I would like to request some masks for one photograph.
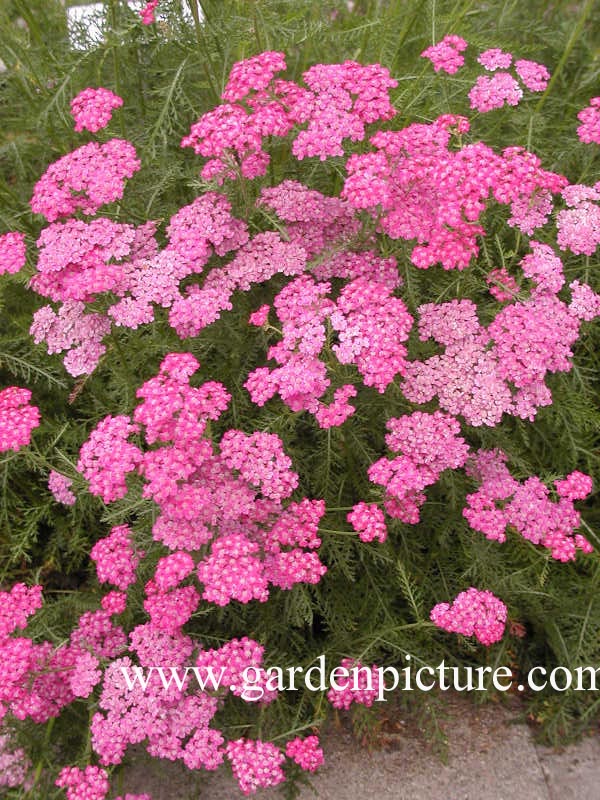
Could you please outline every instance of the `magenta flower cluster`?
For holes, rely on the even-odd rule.
[[[0,453],[9,450],[17,451],[30,443],[32,431],[39,426],[41,417],[38,407],[30,404],[31,393],[28,389],[12,386],[0,391]]]
[[[500,640],[503,636],[507,617],[507,609],[504,603],[488,590],[480,590],[472,587],[458,594],[451,603],[439,603],[431,611],[430,618],[435,625],[449,632],[463,635],[468,637],[473,636],[481,643],[488,646]]]
[[[71,113],[75,121],[75,131],[79,132],[85,130],[95,133],[108,125],[111,119],[113,110],[122,106],[123,99],[111,91],[102,87],[96,89],[89,87],[78,94],[71,102]]]
[[[155,500],[159,512],[153,527],[153,537],[174,551],[170,564],[186,565],[172,582],[156,578],[147,585],[145,608],[163,630],[173,632],[188,620],[201,599],[225,606],[233,599],[245,603],[252,600],[267,601],[270,584],[287,590],[297,583],[317,583],[326,570],[315,551],[319,547],[318,524],[325,510],[323,501],[305,499],[294,503],[287,502],[299,481],[277,435],[258,432],[249,435],[235,429],[227,430],[217,446],[208,435],[207,422],[218,419],[229,404],[229,395],[221,383],[207,382],[195,389],[188,382],[200,365],[191,354],[169,354],[163,361],[158,375],[145,383],[136,393],[141,400],[132,417],[108,417],[101,421],[82,448],[78,468],[89,482],[89,491],[109,503],[127,494],[127,476],[135,470],[143,479],[143,496]],[[109,580],[122,589],[132,582],[137,564],[126,525],[115,528],[108,539],[96,545],[92,555],[102,570],[100,580]],[[191,585],[175,588],[193,571],[204,588],[201,595]],[[129,437],[142,433],[147,444],[159,446],[143,452]],[[208,554],[197,563],[188,554],[210,544]],[[159,563],[157,574],[165,567]]]

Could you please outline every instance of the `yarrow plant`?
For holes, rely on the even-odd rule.
[[[574,468],[561,475],[533,474],[509,447],[495,446],[499,430],[525,430],[551,409],[559,379],[576,369],[579,344],[600,312],[600,298],[589,281],[589,270],[576,271],[577,256],[593,256],[600,241],[600,185],[572,184],[524,146],[492,147],[473,132],[477,115],[526,102],[551,80],[547,67],[492,47],[477,56],[477,76],[457,112],[401,125],[395,102],[399,81],[382,64],[313,64],[298,81],[289,78],[285,52],[266,51],[234,64],[216,106],[193,120],[181,143],[202,181],[197,196],[151,220],[128,202],[144,163],[133,142],[104,133],[52,162],[34,186],[29,206],[42,227],[27,255],[24,233],[10,230],[0,237],[0,273],[27,274],[29,290],[38,303],[30,323],[32,342],[61,357],[67,374],[77,379],[70,404],[100,376],[110,388],[112,371],[127,374],[127,388],[99,399],[78,432],[77,452],[25,450],[37,468],[43,463],[45,490],[68,516],[90,497],[103,516],[90,551],[97,599],[53,639],[46,630],[41,585],[19,582],[0,591],[0,718],[3,724],[44,724],[89,705],[88,748],[75,764],[64,759],[51,780],[68,800],[105,800],[129,748],[141,744],[150,756],[213,772],[227,763],[245,796],[319,767],[324,761],[316,726],[302,703],[293,727],[282,731],[275,712],[281,689],[272,679],[269,631],[281,627],[316,643],[327,626],[357,632],[352,616],[331,613],[332,595],[351,592],[352,579],[380,599],[388,579],[373,577],[373,564],[392,563],[401,588],[377,613],[387,625],[405,601],[415,634],[432,643],[470,637],[473,652],[505,647],[518,602],[503,595],[503,583],[456,569],[435,583],[436,598],[427,606],[402,565],[407,551],[425,563],[434,551],[437,571],[443,547],[488,545],[494,559],[526,543],[537,569],[570,568],[595,558],[584,505],[595,489],[590,475]],[[355,652],[336,646],[336,663],[359,674],[357,687],[330,688],[324,695],[334,710],[373,706],[379,693],[376,645],[356,632]],[[31,443],[42,417],[30,389],[11,386],[0,392],[0,450],[18,452]],[[87,87],[70,103],[76,131],[101,132],[124,101],[109,89]],[[7,729],[0,728],[0,785],[29,789],[42,779]],[[467,41],[452,33],[421,52],[436,73],[466,69]],[[452,546],[429,526],[436,505],[459,508]],[[579,114],[581,142],[596,143],[596,98]],[[242,689],[250,669],[263,723],[254,727],[256,707]],[[162,681],[157,667],[182,668],[183,680]],[[512,244],[492,263],[499,230]],[[139,12],[143,25],[154,23],[155,1]],[[148,682],[126,680],[147,670]]]

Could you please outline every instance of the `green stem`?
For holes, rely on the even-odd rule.
[[[562,55],[546,89],[536,106],[535,111],[537,114],[541,111],[549,94],[568,59],[570,54],[584,27],[585,23],[597,0],[587,0],[576,24],[573,29]]]

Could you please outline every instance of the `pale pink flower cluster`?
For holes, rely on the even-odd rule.
[[[600,144],[600,97],[592,97],[589,106],[581,110],[577,116],[579,120],[582,124],[578,126],[577,133],[580,140],[585,143],[593,143]]]
[[[129,417],[122,415],[114,417],[109,415],[96,426],[88,439],[81,448],[77,469],[89,482],[89,490],[92,494],[100,496],[106,504],[127,495],[126,475],[137,468],[142,458],[139,448],[128,442],[129,436],[139,430],[138,426],[131,423]]]
[[[518,105],[523,96],[523,91],[518,82],[509,72],[495,72],[499,69],[505,70],[509,68],[512,62],[512,55],[495,48],[482,52],[478,58],[479,63],[487,70],[495,73],[492,77],[481,75],[477,79],[469,94],[471,108],[483,113],[509,105],[514,106]],[[545,91],[550,78],[550,74],[545,66],[536,62],[522,59],[515,61],[514,67],[518,77],[526,88],[533,92]]]
[[[50,166],[35,186],[30,205],[33,212],[45,216],[50,223],[61,217],[70,216],[80,209],[85,215],[93,215],[104,205],[122,198],[126,179],[131,178],[141,165],[132,144],[124,140],[115,138],[103,144],[91,142],[64,156]]]
[[[522,259],[521,264],[525,276],[532,280],[534,285],[530,298],[506,305],[487,328],[480,325],[475,304],[471,300],[453,301],[442,304],[427,304],[419,308],[419,330],[422,341],[432,338],[445,348],[445,352],[422,361],[414,361],[408,366],[402,388],[406,397],[413,402],[425,403],[437,396],[442,408],[455,415],[461,415],[472,425],[497,425],[505,412],[532,421],[538,407],[551,404],[551,394],[544,381],[548,373],[571,370],[572,347],[579,335],[579,320],[576,313],[555,295],[564,284],[562,264],[550,247],[532,240],[532,252]]]
[[[582,284],[578,281],[573,281],[569,286],[572,298],[568,308],[579,320],[591,321],[596,317],[600,316],[600,295],[592,290],[590,286],[586,284]]]
[[[319,738],[314,734],[304,738],[298,737],[288,742],[286,746],[286,753],[287,757],[293,759],[304,771],[315,772],[324,762],[324,756],[323,751],[320,746]]]
[[[468,637],[473,636],[481,643],[487,646],[499,641],[504,633],[507,616],[507,609],[504,603],[491,592],[487,590],[480,590],[472,587],[458,594],[451,604],[447,603],[439,603],[430,611],[430,618],[435,625],[449,632],[463,635]]]
[[[124,681],[122,669],[134,669],[131,660],[128,656],[112,661],[105,671],[102,691],[99,702],[99,710],[91,720],[92,745],[102,764],[120,764],[128,745],[146,742],[146,748],[151,757],[180,760],[190,769],[215,769],[222,763],[223,755],[220,748],[224,740],[219,730],[208,727],[218,708],[218,698],[207,693],[189,693],[172,682],[167,690],[155,672],[149,673],[149,682],[145,692],[137,683],[130,689]],[[165,648],[163,654],[169,664],[175,663],[180,646],[175,639],[169,647],[164,639]]]
[[[579,472],[570,473],[565,479],[554,481],[558,502],[551,500],[549,490],[536,475],[521,483],[512,477],[506,465],[507,457],[502,451],[479,450],[466,471],[481,484],[476,492],[467,496],[467,504],[462,513],[473,529],[483,533],[488,539],[504,542],[506,538],[506,529],[509,525],[531,543],[547,547],[554,559],[565,562],[575,559],[577,548],[588,554],[593,548],[581,534],[574,533],[580,524],[580,515],[573,505],[575,500],[585,499],[592,491],[591,477]]]
[[[184,258],[188,264],[188,273],[201,273],[213,253],[223,257],[229,252],[236,250],[247,243],[249,238],[246,223],[232,215],[230,202],[225,196],[214,192],[206,192],[191,203],[179,209],[171,218],[166,230],[169,243],[167,250]]]
[[[50,305],[44,306],[34,313],[33,320],[30,331],[35,343],[46,342],[49,354],[67,351],[63,360],[66,370],[74,377],[91,373],[95,368],[106,351],[106,347],[101,341],[110,330],[110,323],[103,315],[95,313],[85,313],[85,303],[78,301],[68,300],[55,312]]]
[[[108,125],[111,119],[113,110],[122,106],[123,99],[111,91],[102,87],[96,88],[88,87],[72,99],[70,107],[72,115],[75,121],[75,131],[79,132],[85,129],[94,133]]]
[[[0,787],[11,788],[21,787],[27,792],[32,788],[33,781],[32,763],[23,749],[16,746],[10,733],[5,727],[0,726]]]
[[[334,708],[348,710],[353,702],[370,708],[378,696],[380,684],[380,673],[376,664],[369,667],[349,658],[344,658],[336,670],[335,679],[336,686],[332,686],[327,693],[327,699]]]
[[[71,491],[72,479],[54,470],[49,473],[48,488],[57,502],[67,506],[71,506],[75,504],[76,500],[75,494]]]
[[[519,77],[523,83],[530,91],[537,92],[543,91],[546,89],[551,76],[549,72],[545,66],[534,61],[521,59],[515,62],[515,69]]]
[[[173,314],[173,324],[190,329],[190,312],[197,310],[201,298],[185,299],[179,293],[180,282],[192,273],[201,271],[213,253],[222,255],[243,245],[248,239],[246,224],[232,217],[227,199],[214,193],[207,193],[173,215],[167,230],[169,244],[160,253],[154,236],[156,225],[152,221],[137,227],[100,217],[89,223],[78,220],[50,224],[42,233],[38,241],[40,252],[36,273],[30,285],[39,293],[63,303],[57,313],[48,305],[36,312],[31,330],[36,342],[47,341],[49,353],[68,350],[63,362],[72,376],[92,373],[106,349],[102,341],[111,328],[111,319],[115,325],[135,328],[154,320],[154,306],[171,307],[175,302],[177,307]],[[214,307],[208,321],[213,322],[223,308],[230,307],[229,296],[238,286],[234,281],[214,292],[208,285],[202,297]],[[85,312],[85,304],[108,292],[119,299],[108,308],[107,315]],[[258,259],[266,254],[259,249],[260,236],[253,257]],[[211,285],[219,285],[220,273],[215,270]],[[201,324],[208,324],[205,314]],[[236,275],[242,278],[239,267]]]
[[[482,113],[501,108],[505,105],[514,106],[518,105],[523,96],[523,92],[518,83],[508,72],[497,72],[491,77],[484,75],[478,77],[475,84],[469,92],[470,107]]]
[[[442,70],[449,74],[455,74],[464,63],[464,57],[462,53],[467,47],[467,42],[456,34],[445,35],[441,41],[429,47],[421,53],[421,56],[430,60],[436,73]]]
[[[262,188],[257,205],[260,209],[264,207],[275,212],[279,218],[285,222],[286,231],[290,241],[303,247],[307,260],[314,260],[313,275],[320,280],[327,280],[334,277],[351,278],[372,276],[384,283],[383,274],[396,276],[391,288],[398,286],[398,273],[394,259],[383,260],[367,250],[357,253],[347,253],[348,243],[360,231],[360,223],[350,205],[338,197],[329,197],[294,180],[285,180],[276,186]],[[353,260],[350,264],[346,263],[348,256]]]
[[[562,250],[568,249],[575,254],[593,255],[600,242],[600,181],[593,187],[582,185],[570,185],[563,190],[562,195],[568,207],[560,211],[557,216],[557,243]]]
[[[477,60],[487,71],[495,71],[498,69],[508,69],[512,62],[512,54],[505,52],[498,48],[492,48],[483,52],[478,56]]]
[[[383,543],[387,537],[387,530],[384,513],[381,510],[375,503],[366,503],[362,501],[354,505],[352,511],[348,513],[347,519],[358,534],[361,541],[366,542],[370,542],[376,540]]]
[[[200,331],[220,318],[222,312],[233,308],[232,302],[234,291],[249,291],[253,285],[267,281],[279,273],[288,276],[298,275],[306,269],[306,253],[302,246],[282,239],[279,233],[267,231],[257,235],[238,250],[234,258],[225,266],[211,270],[201,286],[194,284],[188,287],[185,295],[178,294],[172,306],[169,317],[169,322],[181,338],[198,335]]]
[[[0,592],[0,720],[9,712],[19,720],[31,719],[34,723],[42,723],[53,717],[58,716],[63,707],[72,702],[83,685],[84,674],[94,670],[98,662],[87,660],[87,648],[73,638],[70,644],[57,648],[50,642],[33,643],[31,639],[12,635],[17,628],[25,628],[29,617],[41,607],[41,586],[27,587],[23,584],[17,584],[8,592]],[[87,677],[88,686],[93,685],[94,681]],[[99,679],[101,673],[97,672],[95,682]]]
[[[138,12],[140,16],[142,24],[147,25],[151,25],[156,21],[154,12],[159,4],[159,0],[148,0],[143,8]]]
[[[431,413],[417,412],[412,414],[387,420],[386,442],[391,451],[400,454],[391,459],[384,457],[373,463],[368,470],[369,480],[385,488],[385,510],[390,516],[415,525],[419,520],[419,510],[426,500],[423,490],[436,482],[445,469],[457,469],[465,464],[470,448],[460,434],[460,425],[454,417],[438,411]]]
[[[13,274],[18,272],[22,269],[26,262],[26,255],[25,234],[18,232],[12,231],[0,236],[0,275],[8,273]]]
[[[28,389],[12,386],[0,391],[0,453],[9,450],[17,451],[30,443],[32,431],[40,425],[40,413],[38,407],[30,404],[31,393]]]
[[[342,424],[355,410],[348,400],[356,395],[354,387],[349,384],[336,389],[331,405],[325,405],[322,399],[331,382],[327,374],[327,366],[320,356],[327,341],[327,320],[338,337],[331,349],[341,364],[356,364],[366,386],[375,386],[382,394],[397,374],[403,374],[406,364],[407,351],[405,346],[413,321],[402,300],[392,296],[392,291],[387,285],[364,278],[357,278],[343,287],[335,303],[326,296],[332,292],[330,282],[317,283],[310,276],[304,275],[289,283],[275,298],[274,307],[281,324],[283,339],[268,350],[268,356],[280,365],[274,369],[259,367],[250,374],[245,384],[254,402],[261,406],[276,393],[294,411],[306,410],[315,415],[320,426],[324,428]]]

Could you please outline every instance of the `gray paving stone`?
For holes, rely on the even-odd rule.
[[[549,788],[551,800],[600,800],[600,739],[596,736],[586,738],[574,746],[567,747],[558,751],[554,749],[542,747],[537,748],[540,762]]]

